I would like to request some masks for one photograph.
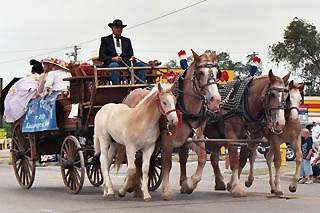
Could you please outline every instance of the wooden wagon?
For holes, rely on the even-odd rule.
[[[59,97],[56,102],[57,112],[57,120],[59,128],[57,131],[46,131],[26,134],[22,133],[22,126],[23,118],[14,123],[12,130],[12,142],[11,146],[12,162],[13,168],[18,182],[22,188],[29,189],[32,185],[34,181],[36,168],[36,162],[41,162],[41,156],[56,154],[59,156],[57,161],[61,169],[62,176],[65,186],[70,193],[79,193],[83,186],[86,172],[90,183],[94,186],[99,186],[103,183],[103,179],[100,167],[99,157],[94,156],[93,141],[93,126],[95,114],[104,105],[108,103],[121,103],[131,90],[138,88],[144,88],[153,83],[158,76],[155,70],[166,67],[144,67],[144,69],[149,69],[153,70],[147,76],[148,84],[135,84],[133,76],[127,80],[127,84],[113,85],[108,84],[110,80],[108,73],[111,70],[107,68],[98,68],[92,65],[91,69],[92,73],[75,76],[64,80],[70,81],[70,97]],[[162,181],[160,149],[156,149],[151,159],[149,174],[149,190],[156,190]],[[73,107],[78,114],[73,118],[68,118]],[[136,69],[142,68],[128,67],[126,68],[119,68],[119,70],[130,70],[131,74]],[[100,75],[102,72],[107,74]]]

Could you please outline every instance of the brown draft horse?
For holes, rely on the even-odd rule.
[[[191,49],[194,59],[194,60],[188,69],[176,81],[176,86],[178,94],[177,103],[177,108],[182,112],[183,116],[182,127],[177,129],[173,135],[168,134],[168,132],[164,127],[159,138],[162,156],[162,168],[163,180],[162,184],[163,194],[163,199],[168,200],[172,199],[172,195],[169,189],[169,175],[172,163],[172,154],[173,148],[180,147],[188,145],[186,140],[197,127],[205,125],[207,110],[218,111],[221,99],[216,83],[216,77],[218,73],[218,70],[215,64],[216,57],[216,53],[198,55]],[[181,183],[181,191],[191,193],[196,188],[197,184],[201,179],[204,166],[206,162],[206,152],[204,142],[196,146],[194,144],[190,147],[198,154],[198,163],[196,171],[190,178],[186,178]],[[140,89],[129,94],[129,95],[124,102],[125,103],[133,107],[137,99],[141,98],[148,93]],[[123,160],[120,155],[116,161],[120,162]]]
[[[281,162],[280,155],[280,144],[284,142],[290,143],[293,147],[295,152],[296,158],[296,166],[295,173],[289,186],[290,192],[296,192],[297,187],[297,183],[300,175],[300,167],[302,159],[301,146],[301,139],[300,134],[301,130],[301,126],[299,118],[299,107],[302,99],[301,94],[304,88],[304,83],[294,83],[294,81],[290,81],[289,86],[289,92],[286,104],[285,114],[286,122],[285,126],[281,134],[269,134],[266,136],[271,146],[268,153],[266,157],[269,171],[269,182],[271,189],[271,193],[279,196],[283,195],[280,185],[280,166]],[[251,186],[254,179],[253,170],[256,153],[256,146],[251,149],[241,149],[240,162],[242,170],[246,163],[248,156],[250,164],[250,170],[248,178],[246,182],[246,186],[249,187]],[[275,172],[275,178],[273,179],[271,166],[272,160],[274,160]]]
[[[267,127],[273,131],[281,132],[284,127],[285,123],[283,100],[284,101],[285,84],[288,80],[290,73],[286,76],[283,79],[274,75],[270,69],[268,76],[263,76],[255,77],[248,86],[248,87],[243,99],[246,116],[243,115],[245,114],[235,113],[223,119],[218,119],[218,123],[211,124],[206,126],[204,134],[209,138],[244,139],[248,138],[255,139],[260,139],[263,134],[263,128],[261,125],[261,120],[264,116],[267,122]],[[232,196],[237,197],[245,196],[245,192],[239,183],[239,161],[237,147],[227,143],[229,153],[232,176],[227,188],[231,192]],[[219,155],[214,153],[219,153],[219,146],[212,144],[207,144],[207,148],[216,151],[210,155],[211,162],[215,175],[216,190],[225,190],[225,185],[219,167]],[[225,112],[222,105],[220,113],[221,113],[222,118]]]

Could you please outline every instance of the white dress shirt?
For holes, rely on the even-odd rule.
[[[120,47],[117,47],[116,37],[117,36],[113,35],[114,44],[116,51],[119,57],[122,53],[122,48],[121,39],[119,38]]]

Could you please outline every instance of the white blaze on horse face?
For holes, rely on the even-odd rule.
[[[170,112],[170,113],[166,115],[166,117],[170,125],[178,126],[177,125],[179,120],[178,117],[177,113],[175,109],[176,100],[175,96],[171,93],[172,84],[161,84],[163,89],[163,91],[159,93],[160,105],[161,103],[162,108],[164,111],[164,113]]]
[[[277,109],[276,119],[277,127],[282,129],[285,125],[285,113],[284,109],[279,109],[278,111]],[[283,93],[284,92],[279,92],[278,100],[279,102],[279,107],[283,101],[284,96]],[[283,86],[281,86],[277,88],[281,89],[285,89],[284,88]]]
[[[205,89],[206,90],[208,94],[205,95],[212,97],[211,100],[209,100],[208,106],[210,110],[219,110],[220,105],[221,101],[221,97],[216,83],[214,82],[213,84],[213,81],[217,81],[216,80],[217,73],[218,71],[216,67],[214,67],[212,72],[212,68],[203,68],[203,72],[205,73],[205,84],[208,84]]]
[[[289,92],[290,96],[290,119],[293,120],[299,119],[299,114],[297,109],[299,109],[302,98],[300,93],[299,89],[295,88],[292,89],[291,88]]]

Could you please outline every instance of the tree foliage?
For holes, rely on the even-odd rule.
[[[320,71],[320,35],[315,26],[301,19],[294,18],[284,31],[283,41],[275,43],[269,47],[269,53],[272,61],[278,63],[283,62],[290,66],[297,75],[300,70],[301,77],[304,81],[309,83],[310,85],[307,92],[312,95],[319,94],[320,78],[319,79]]]

